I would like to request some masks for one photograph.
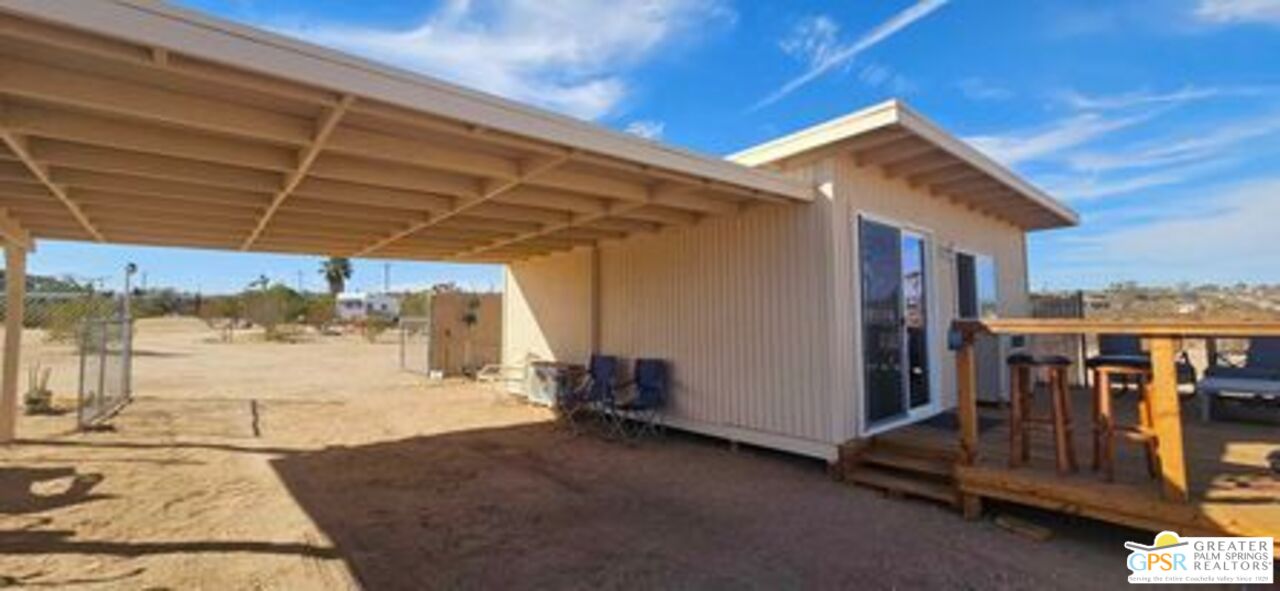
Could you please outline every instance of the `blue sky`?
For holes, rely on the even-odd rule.
[[[650,0],[622,3],[600,0],[447,0],[441,3],[331,0],[183,0],[184,5],[710,154],[725,154],[896,96],[1081,211],[1083,227],[1034,235],[1030,244],[1033,288],[1095,287],[1122,280],[1146,282],[1280,282],[1280,86],[1280,0],[1013,1],[961,0],[806,1]],[[46,243],[32,261],[34,271],[91,276],[133,259],[149,272],[150,282],[214,291],[236,290],[261,273],[294,284],[301,270],[310,289],[321,289],[317,259],[134,248],[105,248]],[[501,283],[497,268],[394,263],[392,284],[411,287],[448,279],[484,288]],[[355,288],[382,283],[382,262],[357,262]]]

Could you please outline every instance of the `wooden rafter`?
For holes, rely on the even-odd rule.
[[[281,191],[277,193],[250,235],[241,246],[241,250],[248,250],[266,228],[280,207],[307,175],[319,155],[323,150],[326,142],[349,108],[356,101],[353,95],[345,95],[338,105],[329,110],[318,123],[314,138],[301,155],[297,169],[290,173]]]
[[[8,243],[16,245],[29,252],[33,250],[33,241],[28,230],[16,219],[11,216],[8,210],[0,208],[0,236]]]
[[[13,152],[32,174],[38,180],[63,204],[81,226],[98,242],[104,242],[105,238],[76,203],[69,198],[63,188],[52,181],[45,168],[33,158],[26,144],[25,138],[19,136],[4,128],[0,128],[0,139]]]
[[[352,255],[356,257],[367,256],[406,237],[464,213],[518,187],[522,184],[550,171],[568,161],[574,155],[570,150],[556,156],[539,156],[530,159],[520,166],[520,174],[514,178],[489,182],[479,196],[465,200],[451,209],[438,215],[429,217],[365,247]]]
[[[640,201],[617,202],[598,212],[574,215],[569,221],[545,226],[537,230],[521,234],[513,237],[492,242],[456,255],[454,259],[467,259],[527,241],[547,236],[571,228],[587,225],[606,218],[621,216],[633,212],[646,206],[656,204],[688,194],[696,189],[696,186],[686,185],[673,186],[669,185],[651,191],[648,199]]]

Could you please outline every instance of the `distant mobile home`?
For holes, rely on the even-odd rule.
[[[400,314],[400,298],[394,294],[380,293],[345,292],[337,295],[335,303],[337,316],[340,320],[349,321],[363,320],[372,317],[391,319],[398,318]]]

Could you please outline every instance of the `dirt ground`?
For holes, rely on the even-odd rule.
[[[301,344],[269,344],[248,339],[226,344],[195,320],[143,321],[137,334],[136,400],[112,421],[113,431],[78,434],[71,415],[21,419],[21,444],[0,449],[0,586],[146,589],[706,588],[1092,588],[1125,586],[1123,531],[1072,521],[1053,522],[1056,537],[1037,543],[927,503],[897,500],[830,481],[820,463],[756,450],[731,451],[723,443],[677,434],[631,447],[557,429],[549,413],[467,383],[434,384],[397,370],[396,345],[335,336]],[[74,355],[46,344],[36,354],[55,369],[54,386],[60,396],[74,392]]]

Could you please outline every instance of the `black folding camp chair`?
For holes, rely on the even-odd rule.
[[[612,433],[621,437],[633,439],[647,435],[656,435],[664,429],[661,412],[668,397],[670,383],[668,366],[665,360],[640,358],[635,361],[633,379],[617,391],[615,397],[611,399],[609,416],[611,417]]]
[[[584,422],[592,418],[598,413],[606,410],[613,399],[618,377],[618,360],[615,356],[599,355],[592,355],[589,362],[588,370],[579,383],[565,391],[562,398],[557,403],[561,419],[576,433],[580,432]]]

